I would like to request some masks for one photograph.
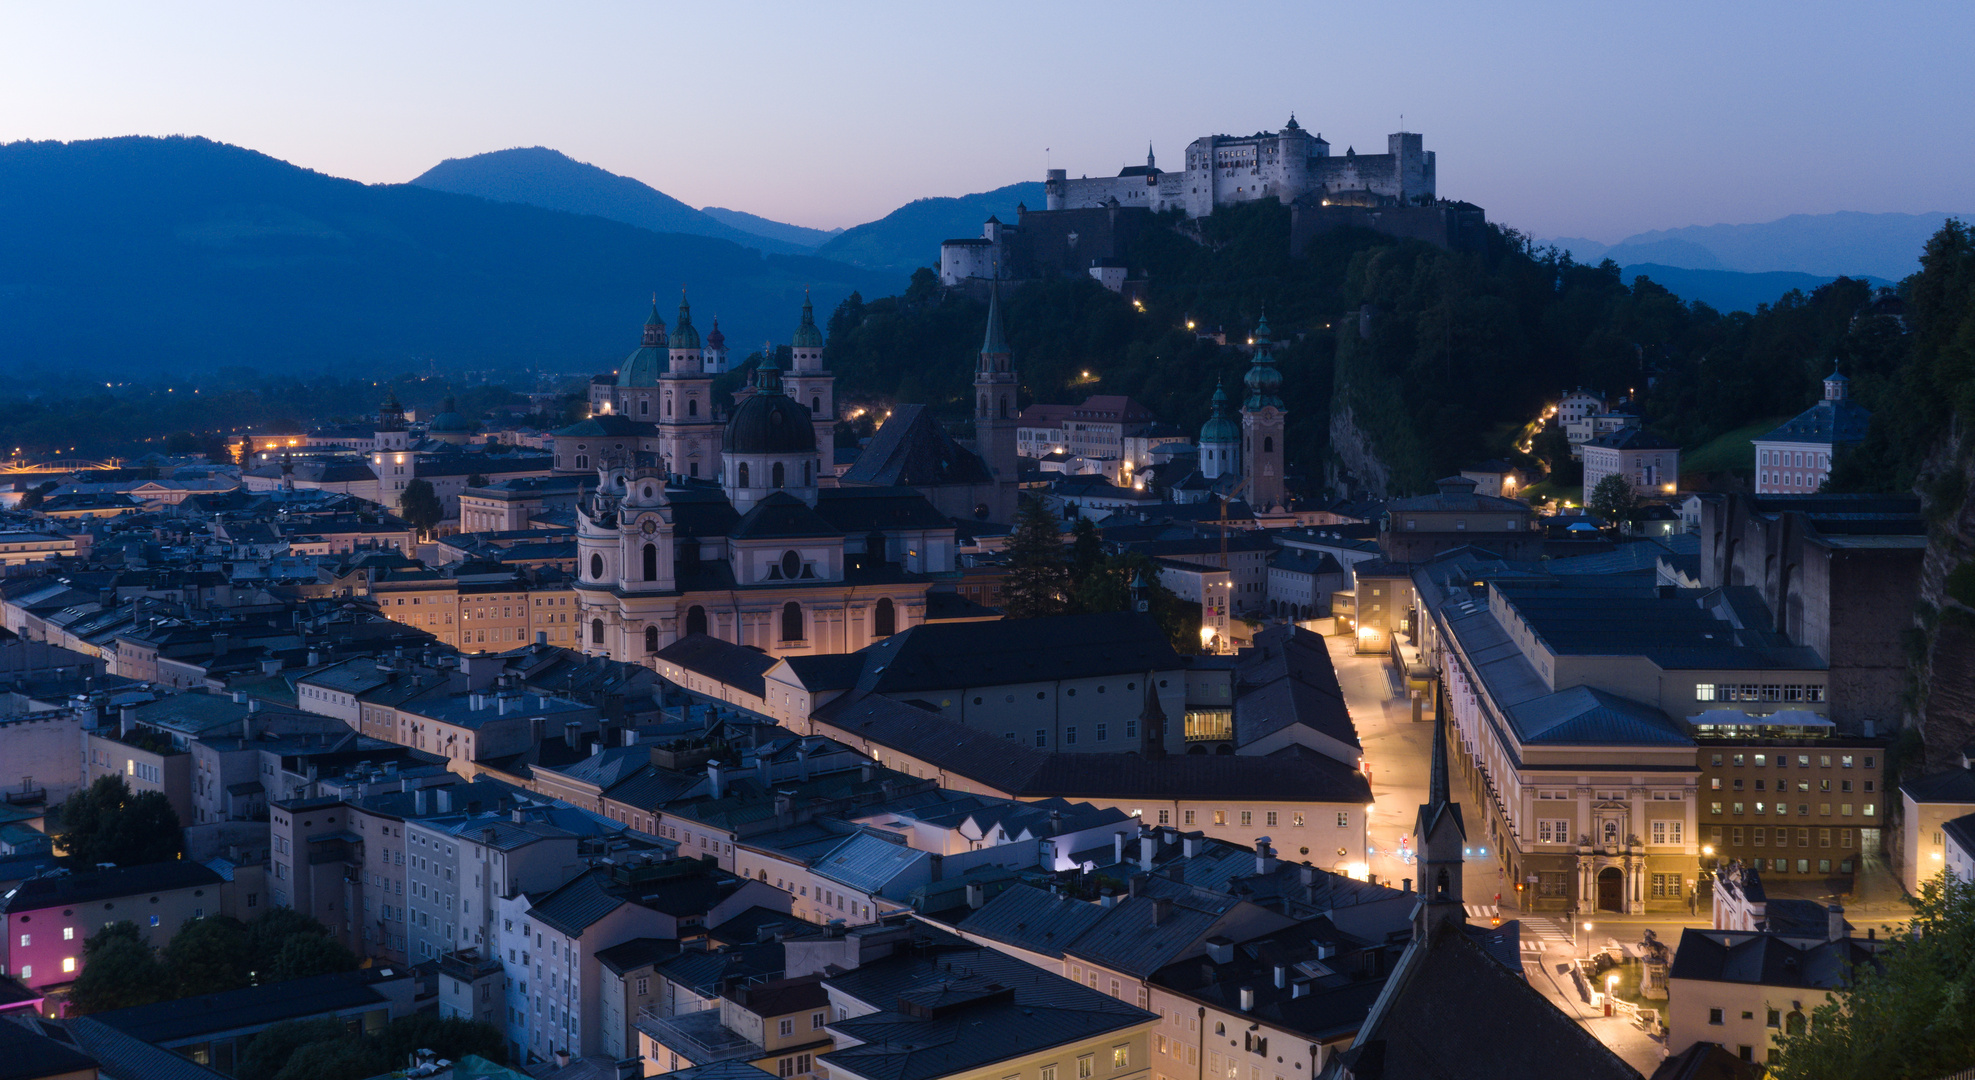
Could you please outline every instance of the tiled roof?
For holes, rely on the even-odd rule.
[[[833,992],[876,1007],[879,1011],[834,1022],[831,1028],[862,1044],[825,1053],[820,1061],[870,1080],[923,1080],[986,1069],[995,1063],[1097,1039],[1107,1034],[1156,1022],[1156,1015],[989,949],[958,943],[942,933],[931,947],[902,952],[825,980]]]
[[[867,661],[858,692],[894,694],[933,690],[1175,670],[1183,665],[1164,632],[1152,619],[1137,613],[1121,612],[1030,619],[919,625],[860,651]]]
[[[952,484],[992,484],[992,474],[977,455],[959,445],[941,429],[925,405],[900,404],[880,428],[841,480],[845,485],[925,487]]]
[[[671,663],[754,695],[763,694],[765,687],[764,675],[777,661],[760,650],[730,643],[704,634],[692,634],[672,642],[655,654],[655,660]]]
[[[801,500],[785,491],[776,491],[761,500],[742,517],[729,532],[730,539],[749,539],[837,537],[843,534]]]
[[[1956,768],[1903,781],[1900,789],[1917,803],[1975,803],[1975,769]]]
[[[878,894],[901,875],[908,873],[915,865],[929,861],[932,854],[863,833],[853,835],[815,861],[810,868],[813,873],[843,884],[848,888],[869,894]]]
[[[609,870],[593,869],[571,879],[555,889],[531,902],[529,912],[531,917],[570,937],[580,937],[589,926],[628,902],[623,896],[609,889]]]
[[[960,922],[956,928],[963,933],[989,939],[1016,948],[1060,958],[1064,948],[1097,923],[1107,911],[1103,907],[1023,884],[1014,884]]]
[[[1837,400],[1821,400],[1805,411],[1754,441],[1833,444],[1856,443],[1864,438],[1870,423],[1871,413],[1848,398]]]
[[[1405,958],[1351,1050],[1336,1056],[1321,1075],[1329,1079],[1348,1069],[1355,1080],[1405,1080],[1415,1077],[1461,1077],[1467,1080],[1563,1076],[1593,1080],[1640,1080],[1640,1074],[1532,986],[1521,972],[1508,970],[1460,928],[1444,926],[1426,943],[1414,943],[1423,955]]]
[[[308,1018],[349,1009],[384,1005],[386,996],[369,984],[393,972],[389,966],[361,971],[331,973],[92,1014],[94,1019],[145,1042],[187,1039],[198,1034],[269,1024],[282,1020]]]
[[[1830,991],[1843,985],[1855,964],[1871,963],[1876,944],[1869,948],[1865,942],[1850,938],[1804,945],[1777,934],[1689,928],[1683,931],[1668,978]]]
[[[224,879],[208,867],[192,861],[176,860],[24,880],[8,895],[0,899],[0,912],[27,912],[58,905],[69,905],[163,892],[170,890],[218,886]]]

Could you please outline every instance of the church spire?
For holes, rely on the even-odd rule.
[[[1146,161],[1146,165],[1149,170],[1156,168],[1152,142],[1148,142],[1148,152]]]
[[[1452,801],[1448,759],[1447,717],[1436,716],[1429,781],[1428,802],[1419,807],[1415,831],[1421,902],[1414,915],[1416,941],[1424,941],[1437,925],[1465,925],[1463,878],[1466,836],[1460,805]]]
[[[1011,351],[1006,340],[999,303],[998,276],[991,280],[989,308],[985,338],[981,351],[983,370],[994,370],[988,359],[992,356],[1008,356]]]

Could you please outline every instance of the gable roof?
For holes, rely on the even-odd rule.
[[[1426,940],[1412,943],[1350,1050],[1333,1057],[1322,1076],[1350,1075],[1354,1080],[1411,1080],[1418,1077],[1461,1077],[1466,1080],[1560,1076],[1598,1080],[1640,1080],[1640,1074],[1527,982],[1494,958],[1460,926],[1440,924]]]
[[[961,446],[941,429],[925,405],[901,404],[878,430],[841,481],[848,485],[924,487],[953,484],[992,484],[993,476],[977,454]]]

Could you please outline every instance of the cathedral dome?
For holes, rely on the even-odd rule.
[[[780,370],[773,365],[772,350],[757,373],[757,390],[737,407],[726,429],[727,453],[749,455],[769,455],[815,453],[817,446],[810,410],[783,394],[780,385]]]

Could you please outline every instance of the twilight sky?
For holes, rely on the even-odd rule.
[[[444,158],[539,144],[653,185],[695,206],[722,205],[817,228],[857,225],[918,196],[961,194],[1043,176],[1046,154],[1075,177],[1141,162],[1148,140],[1172,166],[1195,136],[1278,128],[1291,111],[1335,146],[1380,152],[1401,117],[1439,154],[1439,193],[1483,204],[1492,218],[1539,235],[1615,240],[1641,230],[1835,211],[1975,211],[1975,115],[1963,50],[1975,36],[1975,4],[1960,2],[1653,2],[1167,3],[823,4],[596,2],[79,3],[21,0],[0,5],[0,141],[185,133],[238,144],[326,173],[373,182],[404,182]]]

